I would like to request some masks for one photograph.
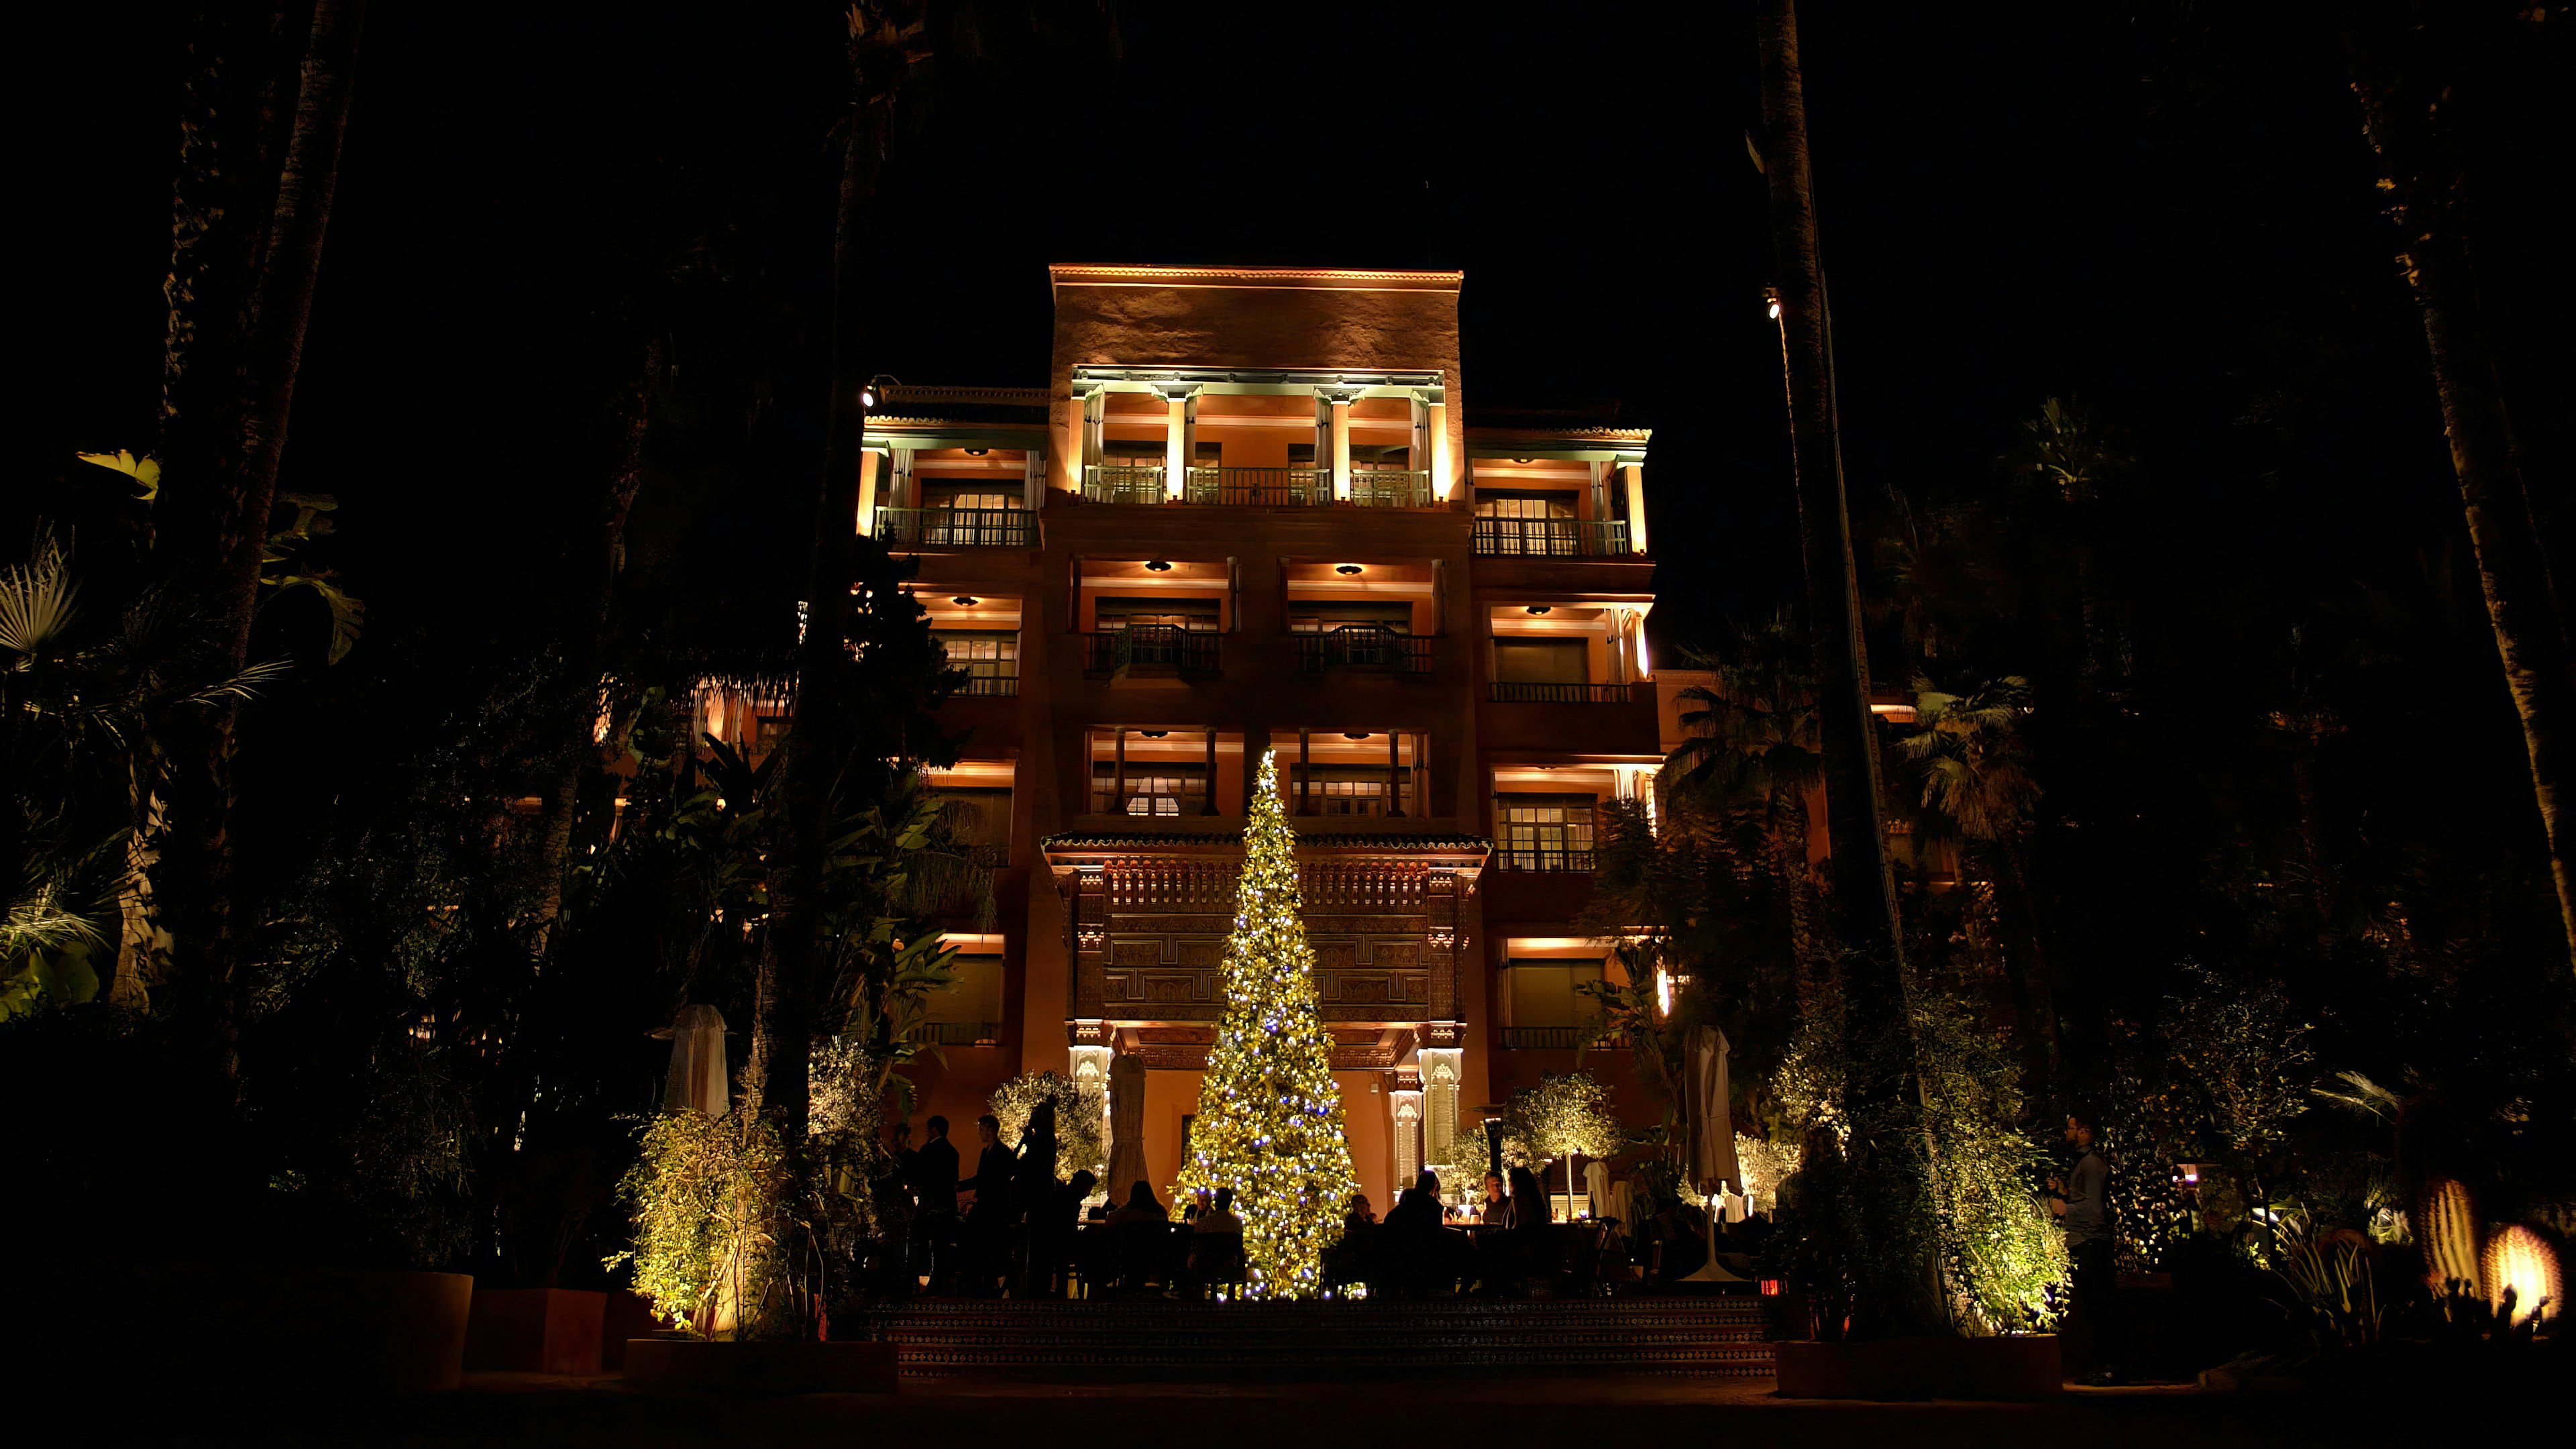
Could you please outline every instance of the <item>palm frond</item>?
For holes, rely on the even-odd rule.
[[[39,535],[31,561],[0,573],[0,645],[21,655],[20,667],[24,667],[67,631],[77,615],[78,584],[70,570],[67,556],[49,535]]]

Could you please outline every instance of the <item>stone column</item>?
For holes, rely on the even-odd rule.
[[[1633,553],[1644,554],[1649,552],[1646,512],[1643,488],[1642,464],[1623,464],[1622,469],[1629,524],[1629,542]]]
[[[1351,484],[1350,445],[1350,399],[1346,396],[1331,399],[1331,467],[1335,502],[1345,502],[1350,498]]]
[[[1446,423],[1446,402],[1435,401],[1427,404],[1427,427],[1431,438],[1430,451],[1431,488],[1434,501],[1452,501],[1456,481]]]
[[[1167,404],[1166,467],[1166,497],[1176,501],[1184,496],[1188,471],[1194,449],[1196,388],[1176,388],[1165,389],[1164,396]]]
[[[1104,1018],[1105,972],[1109,945],[1107,888],[1103,866],[1081,866],[1076,870],[1073,892],[1066,903],[1077,965],[1071,981],[1070,1016],[1078,1020]]]
[[[1423,1092],[1416,1086],[1409,1089],[1403,1085],[1405,1077],[1399,1074],[1397,1087],[1389,1092],[1394,1165],[1394,1194],[1398,1199],[1413,1183],[1423,1168],[1422,1141]]]
[[[863,448],[860,463],[860,477],[857,516],[857,531],[863,535],[872,535],[878,485],[879,455],[875,449]]]
[[[1108,1044],[1105,1024],[1097,1020],[1076,1021],[1072,1025],[1073,1045],[1068,1048],[1068,1072],[1076,1086],[1083,1109],[1100,1123],[1100,1142],[1106,1150],[1110,1140],[1108,1080],[1115,1048]],[[1100,1189],[1105,1191],[1107,1175],[1105,1153],[1103,1162],[1088,1165],[1102,1181]]]
[[[1426,1166],[1476,1169],[1483,1160],[1482,1151],[1467,1151],[1462,1162],[1458,1139],[1460,1084],[1463,1073],[1463,1048],[1453,1047],[1422,1047],[1418,1051],[1423,1092],[1423,1150]],[[1470,1185],[1452,1182],[1443,1177],[1443,1192],[1454,1195]]]

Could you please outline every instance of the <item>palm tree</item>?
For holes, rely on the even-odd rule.
[[[1785,616],[1753,629],[1736,629],[1712,656],[1692,661],[1712,666],[1721,680],[1717,687],[1692,686],[1679,693],[1685,736],[1663,765],[1661,777],[1672,798],[1721,811],[1751,808],[1759,812],[1791,915],[1791,936],[1802,979],[1814,975],[1825,955],[1813,913],[1815,880],[1810,864],[1809,796],[1824,780],[1813,678],[1813,652],[1803,631]]]
[[[2057,1080],[2063,1051],[2054,990],[2030,892],[2022,851],[2041,793],[2020,728],[2030,711],[2030,692],[2024,679],[2007,675],[1963,695],[1935,691],[1927,680],[1917,680],[1915,731],[1899,743],[1919,782],[1919,805],[1937,833],[1958,839],[1991,891],[1998,924],[2005,938],[2004,964],[2016,1014],[2025,1029],[2026,1062],[2041,1097]]]

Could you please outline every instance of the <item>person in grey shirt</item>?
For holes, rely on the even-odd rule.
[[[2125,1345],[2116,1292],[2115,1246],[2107,1195],[2111,1168],[2096,1147],[2098,1123],[2090,1111],[2077,1111],[2067,1118],[2066,1139],[2077,1151],[2078,1159],[2064,1180],[2051,1178],[2052,1208],[2064,1232],[2072,1266],[2074,1315],[2090,1327],[2097,1369],[2086,1382],[2106,1384],[2122,1382],[2120,1365]]]

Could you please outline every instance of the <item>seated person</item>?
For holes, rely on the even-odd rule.
[[[1154,1196],[1148,1183],[1139,1179],[1133,1184],[1127,1202],[1107,1215],[1106,1222],[1113,1227],[1133,1223],[1169,1223],[1169,1212]]]

